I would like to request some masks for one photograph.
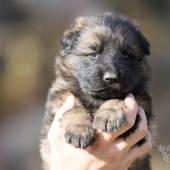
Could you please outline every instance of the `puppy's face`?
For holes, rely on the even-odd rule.
[[[143,84],[146,78],[146,73],[145,61],[144,56],[149,54],[149,44],[139,31],[137,27],[133,23],[126,19],[121,16],[117,16],[112,14],[106,14],[101,16],[88,18],[81,18],[77,20],[76,26],[70,30],[66,32],[63,40],[64,50],[64,58],[67,62],[71,68],[73,76],[75,77],[80,87],[83,92],[96,98],[101,98],[105,99],[114,98],[118,98],[127,94],[127,93],[134,92],[135,88]]]

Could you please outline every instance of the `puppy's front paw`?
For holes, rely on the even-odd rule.
[[[79,124],[75,125],[70,125],[66,127],[65,132],[65,136],[66,142],[73,145],[74,147],[79,148],[85,148],[93,144],[95,140],[96,135],[96,131],[90,126],[86,125]]]
[[[123,126],[126,120],[125,114],[124,110],[120,107],[119,106],[113,107],[112,105],[112,108],[106,109],[107,108],[100,109],[97,111],[94,118],[93,125],[92,127],[95,129],[99,129],[103,131],[104,132],[111,133],[109,132],[115,131]]]

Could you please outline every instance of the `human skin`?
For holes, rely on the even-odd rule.
[[[71,145],[66,143],[64,135],[64,130],[61,125],[62,115],[66,112],[74,107],[76,103],[76,99],[73,95],[69,95],[65,102],[57,112],[50,129],[48,135],[48,140],[50,145],[51,155],[51,170],[97,170],[127,170],[135,159],[150,151],[152,147],[151,136],[147,126],[147,122],[144,110],[137,104],[133,96],[134,95],[129,95],[125,98],[124,103],[124,108],[126,112],[126,122],[123,127],[119,130],[110,134],[99,131],[98,132],[97,138],[94,144],[86,149],[82,149],[76,148]],[[134,125],[137,113],[141,116],[141,120],[138,127],[134,133],[129,136],[125,139],[117,138],[129,129]],[[147,141],[140,147],[135,144],[145,137]]]

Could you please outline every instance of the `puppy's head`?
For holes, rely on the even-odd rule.
[[[101,98],[105,99],[114,98],[118,98],[127,94],[128,93],[134,93],[135,90],[143,86],[147,79],[146,69],[147,71],[145,55],[149,55],[149,44],[140,31],[138,26],[128,19],[122,16],[116,14],[109,13],[94,17],[82,17],[78,18],[72,28],[64,33],[62,41],[63,48],[62,53],[63,60],[66,62],[78,84],[83,92],[96,98]]]

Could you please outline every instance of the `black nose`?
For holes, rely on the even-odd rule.
[[[116,73],[114,73],[106,72],[103,77],[104,82],[108,84],[110,84],[118,82],[118,75],[117,77]]]

